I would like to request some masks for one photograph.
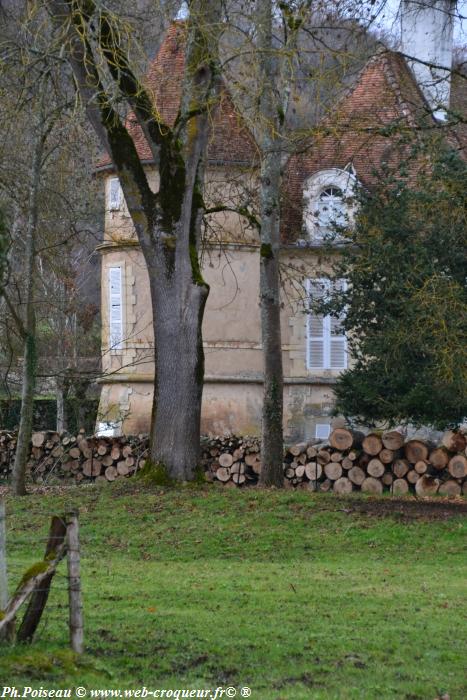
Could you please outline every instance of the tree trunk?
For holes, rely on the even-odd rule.
[[[280,314],[279,240],[279,207],[280,167],[278,153],[272,153],[264,157],[262,166],[261,181],[260,290],[261,318],[261,327],[264,381],[263,389],[262,428],[262,462],[263,466],[260,481],[261,485],[273,485],[281,488],[283,484],[282,468],[283,454],[283,374]]]
[[[26,471],[29,454],[29,445],[32,432],[35,384],[37,363],[35,328],[34,312],[31,308],[30,314],[33,318],[28,322],[28,335],[25,341],[22,386],[20,420],[15,458],[12,475],[12,489],[15,496],[26,495]]]
[[[207,285],[195,284],[190,279],[187,284],[187,293],[181,302],[175,288],[163,296],[156,275],[151,275],[154,313],[156,378],[153,405],[153,421],[151,435],[151,459],[166,475],[175,480],[188,481],[193,479],[199,458],[201,405],[204,371],[204,354],[201,331],[205,303],[208,295]]]
[[[17,446],[12,476],[12,488],[14,495],[26,495],[26,467],[29,455],[29,449],[32,432],[34,399],[37,365],[36,332],[36,324],[34,304],[35,248],[38,219],[38,201],[43,153],[46,135],[43,119],[43,106],[45,94],[44,86],[42,86],[41,107],[35,140],[29,190],[28,213],[26,229],[24,238],[25,256],[25,319],[24,324],[18,319],[23,340],[24,356],[22,374],[22,390],[20,419],[17,442]]]
[[[57,377],[55,382],[56,400],[56,430],[59,434],[67,429],[67,425],[65,411],[65,393],[63,380],[61,377]]]
[[[6,556],[6,525],[5,506],[3,497],[0,497],[0,610],[6,609],[9,600],[8,587],[7,563]],[[0,644],[4,641],[13,641],[14,637],[14,619],[7,628],[2,632],[0,632]]]
[[[221,4],[216,0],[192,0],[189,4],[184,79],[179,112],[174,127],[164,123],[149,94],[133,72],[119,38],[118,15],[108,13],[92,0],[64,4],[59,0],[48,0],[47,4],[63,30],[67,41],[67,54],[90,122],[113,161],[145,260],[149,275],[155,339],[155,377],[150,454],[156,477],[184,480],[192,479],[197,465],[199,449],[201,401],[204,366],[201,330],[204,308],[209,289],[201,277],[199,262],[202,218],[205,210],[203,200],[204,166],[210,123],[219,85],[218,41],[221,24]],[[133,139],[113,105],[115,88],[135,115],[159,170],[160,182],[157,194],[152,191]],[[80,12],[81,25],[78,32],[75,17]],[[95,40],[95,22],[99,25],[99,37]],[[109,73],[113,82],[109,95]]]
[[[260,284],[261,330],[264,376],[262,418],[262,469],[260,477],[260,485],[283,487],[283,373],[280,316],[280,276],[279,271],[280,217],[279,204],[281,177],[281,151],[277,128],[278,103],[274,64],[272,31],[273,17],[271,0],[261,0],[258,4],[258,28],[262,90],[260,98],[260,116],[263,123],[263,136],[261,144],[260,209]]]

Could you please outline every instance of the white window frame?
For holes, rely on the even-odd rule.
[[[119,352],[123,349],[124,333],[124,296],[123,273],[123,264],[118,265],[113,265],[108,268],[108,310],[109,346],[110,352],[115,353]],[[112,315],[113,307],[116,306],[115,301],[115,296],[119,297],[120,316],[119,323],[112,319]],[[119,289],[118,296],[112,288],[112,276],[118,271],[119,273]],[[114,331],[117,325],[119,325],[118,332]]]
[[[306,235],[311,242],[321,243],[328,232],[321,230],[317,220],[316,212],[319,211],[320,197],[325,190],[332,187],[341,190],[346,208],[346,214],[349,225],[353,223],[355,217],[356,207],[352,200],[355,194],[357,179],[353,167],[350,163],[345,169],[331,168],[314,173],[304,182],[303,197],[303,225]]]
[[[121,187],[120,182],[118,177],[110,177],[108,184],[108,207],[109,211],[119,211],[122,206],[123,196],[123,192]],[[117,186],[115,197],[113,187]]]
[[[345,333],[335,336],[331,335],[332,321],[332,315],[322,316],[322,336],[311,336],[311,323],[313,315],[310,310],[310,301],[312,297],[312,284],[317,282],[323,285],[326,294],[330,294],[332,282],[327,278],[314,278],[306,280],[307,303],[308,311],[306,323],[306,365],[308,371],[330,371],[339,372],[348,368],[348,345],[347,338]],[[331,367],[331,342],[333,338],[343,338],[344,362],[343,366],[339,367]],[[312,364],[311,351],[311,340],[322,341],[323,353],[323,365],[320,367]],[[344,290],[346,289],[346,282],[343,280]]]

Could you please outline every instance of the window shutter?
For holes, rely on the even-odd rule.
[[[330,363],[329,365],[330,369],[345,369],[347,366],[347,346],[345,333],[342,328],[342,324],[344,320],[344,313],[341,313],[339,317],[330,317],[330,336],[329,340],[330,348]],[[340,280],[335,283],[334,288],[337,291],[343,291],[345,288],[345,282]]]
[[[321,315],[316,314],[311,311],[308,315],[307,336],[307,364],[309,369],[325,369],[325,318]],[[314,280],[308,280],[308,297],[310,305],[314,301],[323,299],[326,289],[326,280],[322,279],[316,279]]]
[[[122,300],[122,274],[121,267],[113,267],[109,269],[109,335],[110,349],[113,350],[121,349],[123,338],[123,323]]]
[[[339,318],[319,315],[310,312],[308,316],[307,331],[307,366],[309,370],[328,369],[345,369],[347,365],[347,347],[346,338],[341,326],[344,317],[343,313]],[[327,278],[308,280],[307,287],[309,302],[323,299],[330,290],[331,283]],[[337,289],[343,289],[344,281],[336,283]]]
[[[109,185],[109,210],[114,211],[120,209],[122,196],[122,192],[119,180],[118,178],[111,178]]]

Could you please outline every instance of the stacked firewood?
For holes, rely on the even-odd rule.
[[[146,436],[130,437],[86,437],[83,431],[75,435],[50,431],[33,432],[31,443],[31,451],[27,467],[30,478],[37,483],[49,482],[53,477],[78,482],[85,480],[100,481],[110,481],[133,474],[139,467],[142,460],[147,456],[148,440]],[[0,479],[7,479],[13,465],[16,446],[16,434],[4,431],[0,435]]]
[[[0,479],[7,479],[8,477],[13,463],[16,450],[16,433],[11,431],[2,431],[0,434]]]
[[[405,442],[403,434],[397,431],[364,434],[341,428],[333,431],[325,444],[317,441],[299,443],[286,448],[284,458],[284,486],[288,488],[298,487],[322,491],[332,491],[343,494],[356,490],[374,494],[390,491],[395,494],[403,494],[414,491],[417,495],[453,495],[467,494],[467,474],[466,437],[463,433],[450,431],[444,434],[441,446],[436,447],[416,438]],[[252,438],[213,438],[205,444],[203,452],[203,463],[208,481],[217,480],[227,485],[255,484],[261,471],[261,460],[258,441]]]
[[[395,494],[414,492],[419,495],[440,494],[454,496],[467,493],[467,437],[465,433],[449,431],[444,434],[441,445],[435,446],[418,439],[404,440],[404,436],[398,431],[364,434],[340,428],[332,432],[327,442],[312,441],[295,444],[286,448],[284,455],[284,486],[288,488],[300,487],[315,491],[332,491],[343,494],[358,490],[374,494],[390,491]],[[84,432],[73,435],[51,431],[33,432],[28,470],[30,478],[37,483],[49,483],[55,478],[72,482],[109,481],[131,476],[144,465],[148,452],[148,437],[143,435],[131,437],[86,437]],[[221,437],[203,438],[201,445],[201,464],[207,482],[217,482],[229,487],[253,485],[258,482],[262,467],[259,440],[255,437]],[[13,464],[16,446],[16,433],[0,431],[0,481],[8,478]]]
[[[246,437],[231,436],[225,437],[202,438],[201,465],[205,473],[205,480],[210,481],[217,480],[229,486],[257,483],[261,467],[260,444],[258,438],[245,436]]]

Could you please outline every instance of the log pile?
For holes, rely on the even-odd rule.
[[[142,460],[147,456],[148,440],[147,436],[129,437],[86,437],[83,430],[75,436],[65,432],[60,434],[54,431],[40,431],[32,434],[30,457],[28,463],[28,476],[36,483],[46,483],[56,478],[70,482],[93,481],[113,481],[119,478],[132,475],[139,467]],[[0,431],[0,479],[7,480],[12,467],[16,448],[16,434],[9,431]]]
[[[332,432],[327,442],[314,441],[299,443],[286,448],[284,454],[284,487],[308,489],[314,491],[332,491],[343,495],[357,490],[376,495],[388,491],[398,495],[414,493],[420,496],[439,494],[448,496],[467,495],[467,437],[466,433],[449,431],[444,434],[441,445],[437,446],[415,439],[405,441],[403,435],[397,431],[363,434],[340,428]],[[33,433],[28,467],[30,478],[37,483],[49,483],[55,478],[69,482],[112,481],[133,475],[144,463],[148,453],[148,436],[120,437],[86,437],[82,431],[77,436],[50,431]],[[203,438],[201,444],[201,465],[207,482],[216,482],[227,487],[256,485],[262,469],[259,438],[230,436]],[[7,480],[13,464],[16,445],[16,433],[0,430],[0,480]]]
[[[316,441],[299,443],[288,447],[284,455],[284,487],[289,488],[299,487],[316,491],[333,491],[340,494],[361,491],[372,494],[380,494],[387,491],[400,495],[412,492],[420,496],[438,494],[451,496],[467,494],[467,442],[465,434],[450,431],[445,433],[441,446],[436,447],[420,440],[404,440],[404,436],[397,431],[363,434],[340,428],[332,432],[327,443]],[[260,442],[255,438],[219,437],[203,441],[202,461],[207,481],[217,481],[227,486],[256,484],[261,470]]]
[[[201,444],[201,466],[204,470],[206,482],[218,481],[227,486],[239,486],[257,483],[261,467],[260,448],[259,438],[249,437],[228,436],[228,437],[203,438]]]

